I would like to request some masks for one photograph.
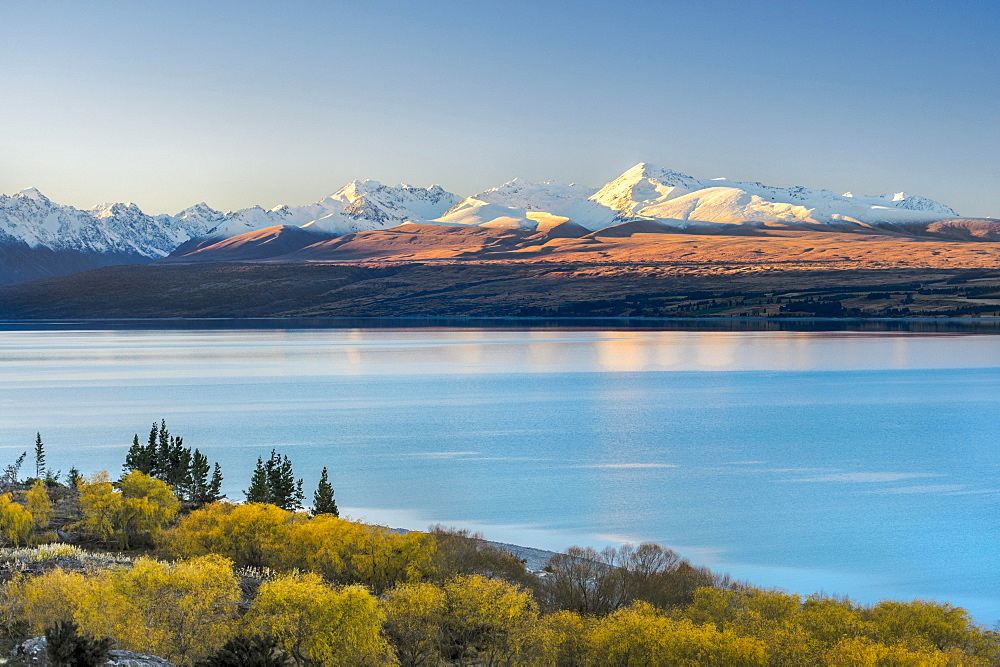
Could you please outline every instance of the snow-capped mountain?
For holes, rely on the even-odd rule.
[[[343,234],[391,227],[409,221],[421,221],[437,218],[458,202],[459,197],[436,185],[426,189],[407,185],[387,186],[373,180],[355,180],[334,193],[312,204],[294,207],[285,205],[266,210],[258,206],[222,214],[220,220],[206,235],[213,238],[225,238],[278,225],[295,226],[323,233]]]
[[[671,221],[680,226],[694,222],[724,223],[781,223],[814,225],[847,224],[877,225],[882,224],[925,222],[958,217],[957,213],[949,207],[927,198],[910,196],[903,193],[872,196],[838,195],[828,190],[818,190],[797,186],[789,188],[772,187],[756,182],[738,182],[725,179],[699,179],[642,162],[606,185],[593,196],[592,200],[619,211],[623,217],[646,218]]]
[[[325,234],[342,234],[391,227],[407,221],[436,219],[461,199],[438,186],[419,188],[406,185],[391,187],[367,180],[352,182],[320,201],[302,206],[280,206],[267,210],[258,206],[223,213],[204,203],[196,204],[174,215],[149,216],[132,203],[105,203],[86,210],[55,204],[35,188],[28,188],[10,196],[0,196],[0,283],[71,272],[112,264],[146,262],[166,256],[183,244],[198,238],[226,238],[279,225],[293,226]]]
[[[78,252],[150,259],[166,256],[181,242],[192,236],[203,234],[209,229],[200,220],[170,216],[148,216],[133,203],[106,203],[84,210],[54,203],[35,188],[28,188],[10,196],[0,194],[0,245],[22,245],[31,249],[42,248],[59,252]]]
[[[0,194],[0,283],[124,262],[146,262],[166,256],[182,245],[189,249],[206,239],[214,241],[276,227],[294,227],[328,236],[384,229],[409,222],[541,230],[571,222],[593,231],[630,221],[653,221],[661,227],[682,228],[703,225],[782,225],[813,228],[853,226],[910,225],[921,225],[959,217],[951,208],[933,200],[901,193],[868,196],[797,187],[777,188],[759,183],[697,178],[641,162],[599,189],[550,181],[535,183],[516,179],[464,199],[436,185],[424,189],[407,185],[387,186],[373,180],[353,181],[320,201],[301,206],[253,207],[223,213],[202,202],[173,215],[149,216],[131,203],[109,203],[85,210],[56,204],[32,187],[10,196]]]
[[[613,223],[620,212],[591,200],[597,189],[573,183],[564,184],[553,181],[533,183],[518,178],[462,200],[436,221],[451,224],[469,224],[496,227],[536,228],[539,221],[550,221],[556,218],[573,221],[591,230],[599,229]]]
[[[596,191],[579,185],[565,185],[553,182],[531,183],[517,179],[463,200],[436,221],[441,223],[504,227],[534,228],[541,214],[564,217],[593,231],[629,220],[656,220],[672,227],[682,228],[702,224],[779,224],[800,226],[865,225],[924,223],[959,217],[951,208],[930,199],[898,193],[872,196],[838,195],[833,192],[802,187],[778,188],[755,182],[740,182],[723,179],[702,179],[641,162]]]

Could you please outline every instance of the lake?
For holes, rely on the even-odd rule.
[[[575,544],[601,545],[649,540],[670,546],[692,561],[752,582],[800,593],[846,594],[869,604],[883,598],[931,598],[967,607],[986,625],[1000,620],[1000,336],[895,332],[693,331],[390,328],[78,329],[19,326],[0,331],[0,466],[10,463],[41,431],[51,468],[118,471],[134,432],[144,440],[153,420],[165,419],[171,431],[222,464],[227,495],[239,500],[257,459],[275,449],[291,458],[310,498],[323,466],[328,466],[342,514],[419,530],[435,523],[479,529],[490,539],[556,550]]]

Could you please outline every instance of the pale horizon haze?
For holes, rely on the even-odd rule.
[[[638,162],[649,162],[704,178],[722,177],[868,194],[902,191],[938,199],[968,217],[1000,217],[1000,137],[995,116],[1000,100],[1000,65],[995,38],[1000,28],[1000,7],[990,2],[759,2],[672,3],[387,1],[353,2],[57,2],[3,1],[5,32],[1,41],[0,192],[11,194],[32,185],[57,202],[85,208],[107,201],[133,201],[149,214],[174,213],[201,200],[221,210],[313,202],[356,178],[425,186],[435,183],[466,196],[517,177],[601,185]]]

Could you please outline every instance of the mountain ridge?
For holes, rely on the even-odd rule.
[[[0,283],[118,263],[144,263],[249,233],[280,226],[294,227],[321,238],[386,229],[407,223],[546,231],[554,226],[572,223],[592,232],[631,221],[647,221],[676,230],[720,228],[720,233],[753,233],[735,229],[780,226],[792,228],[838,229],[848,226],[869,229],[895,225],[917,234],[920,226],[960,218],[950,207],[925,197],[896,193],[867,196],[801,187],[777,188],[759,183],[700,178],[641,162],[599,188],[548,181],[536,183],[516,178],[501,185],[464,198],[436,185],[424,188],[407,185],[388,186],[374,180],[355,180],[316,202],[299,206],[280,205],[268,210],[256,205],[234,211],[218,211],[202,201],[173,215],[149,215],[130,202],[111,202],[83,210],[54,203],[34,186],[11,195],[0,195],[0,245],[8,259],[0,269]],[[961,224],[950,231],[958,237],[979,241],[994,234],[974,225],[962,232]],[[297,236],[297,244],[309,239]]]

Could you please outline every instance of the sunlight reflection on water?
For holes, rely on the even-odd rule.
[[[158,418],[223,465],[229,497],[240,498],[254,461],[274,448],[288,452],[309,488],[323,465],[330,466],[339,501],[375,520],[418,530],[438,521],[483,530],[492,539],[547,548],[647,539],[675,546],[688,558],[763,583],[802,592],[848,593],[870,602],[882,597],[934,597],[968,605],[984,623],[1000,619],[1000,525],[994,519],[1000,498],[995,422],[1000,406],[1000,336],[893,333],[669,331],[449,330],[403,329],[0,331],[0,463],[28,447],[41,430],[52,466],[118,470],[132,435]]]

